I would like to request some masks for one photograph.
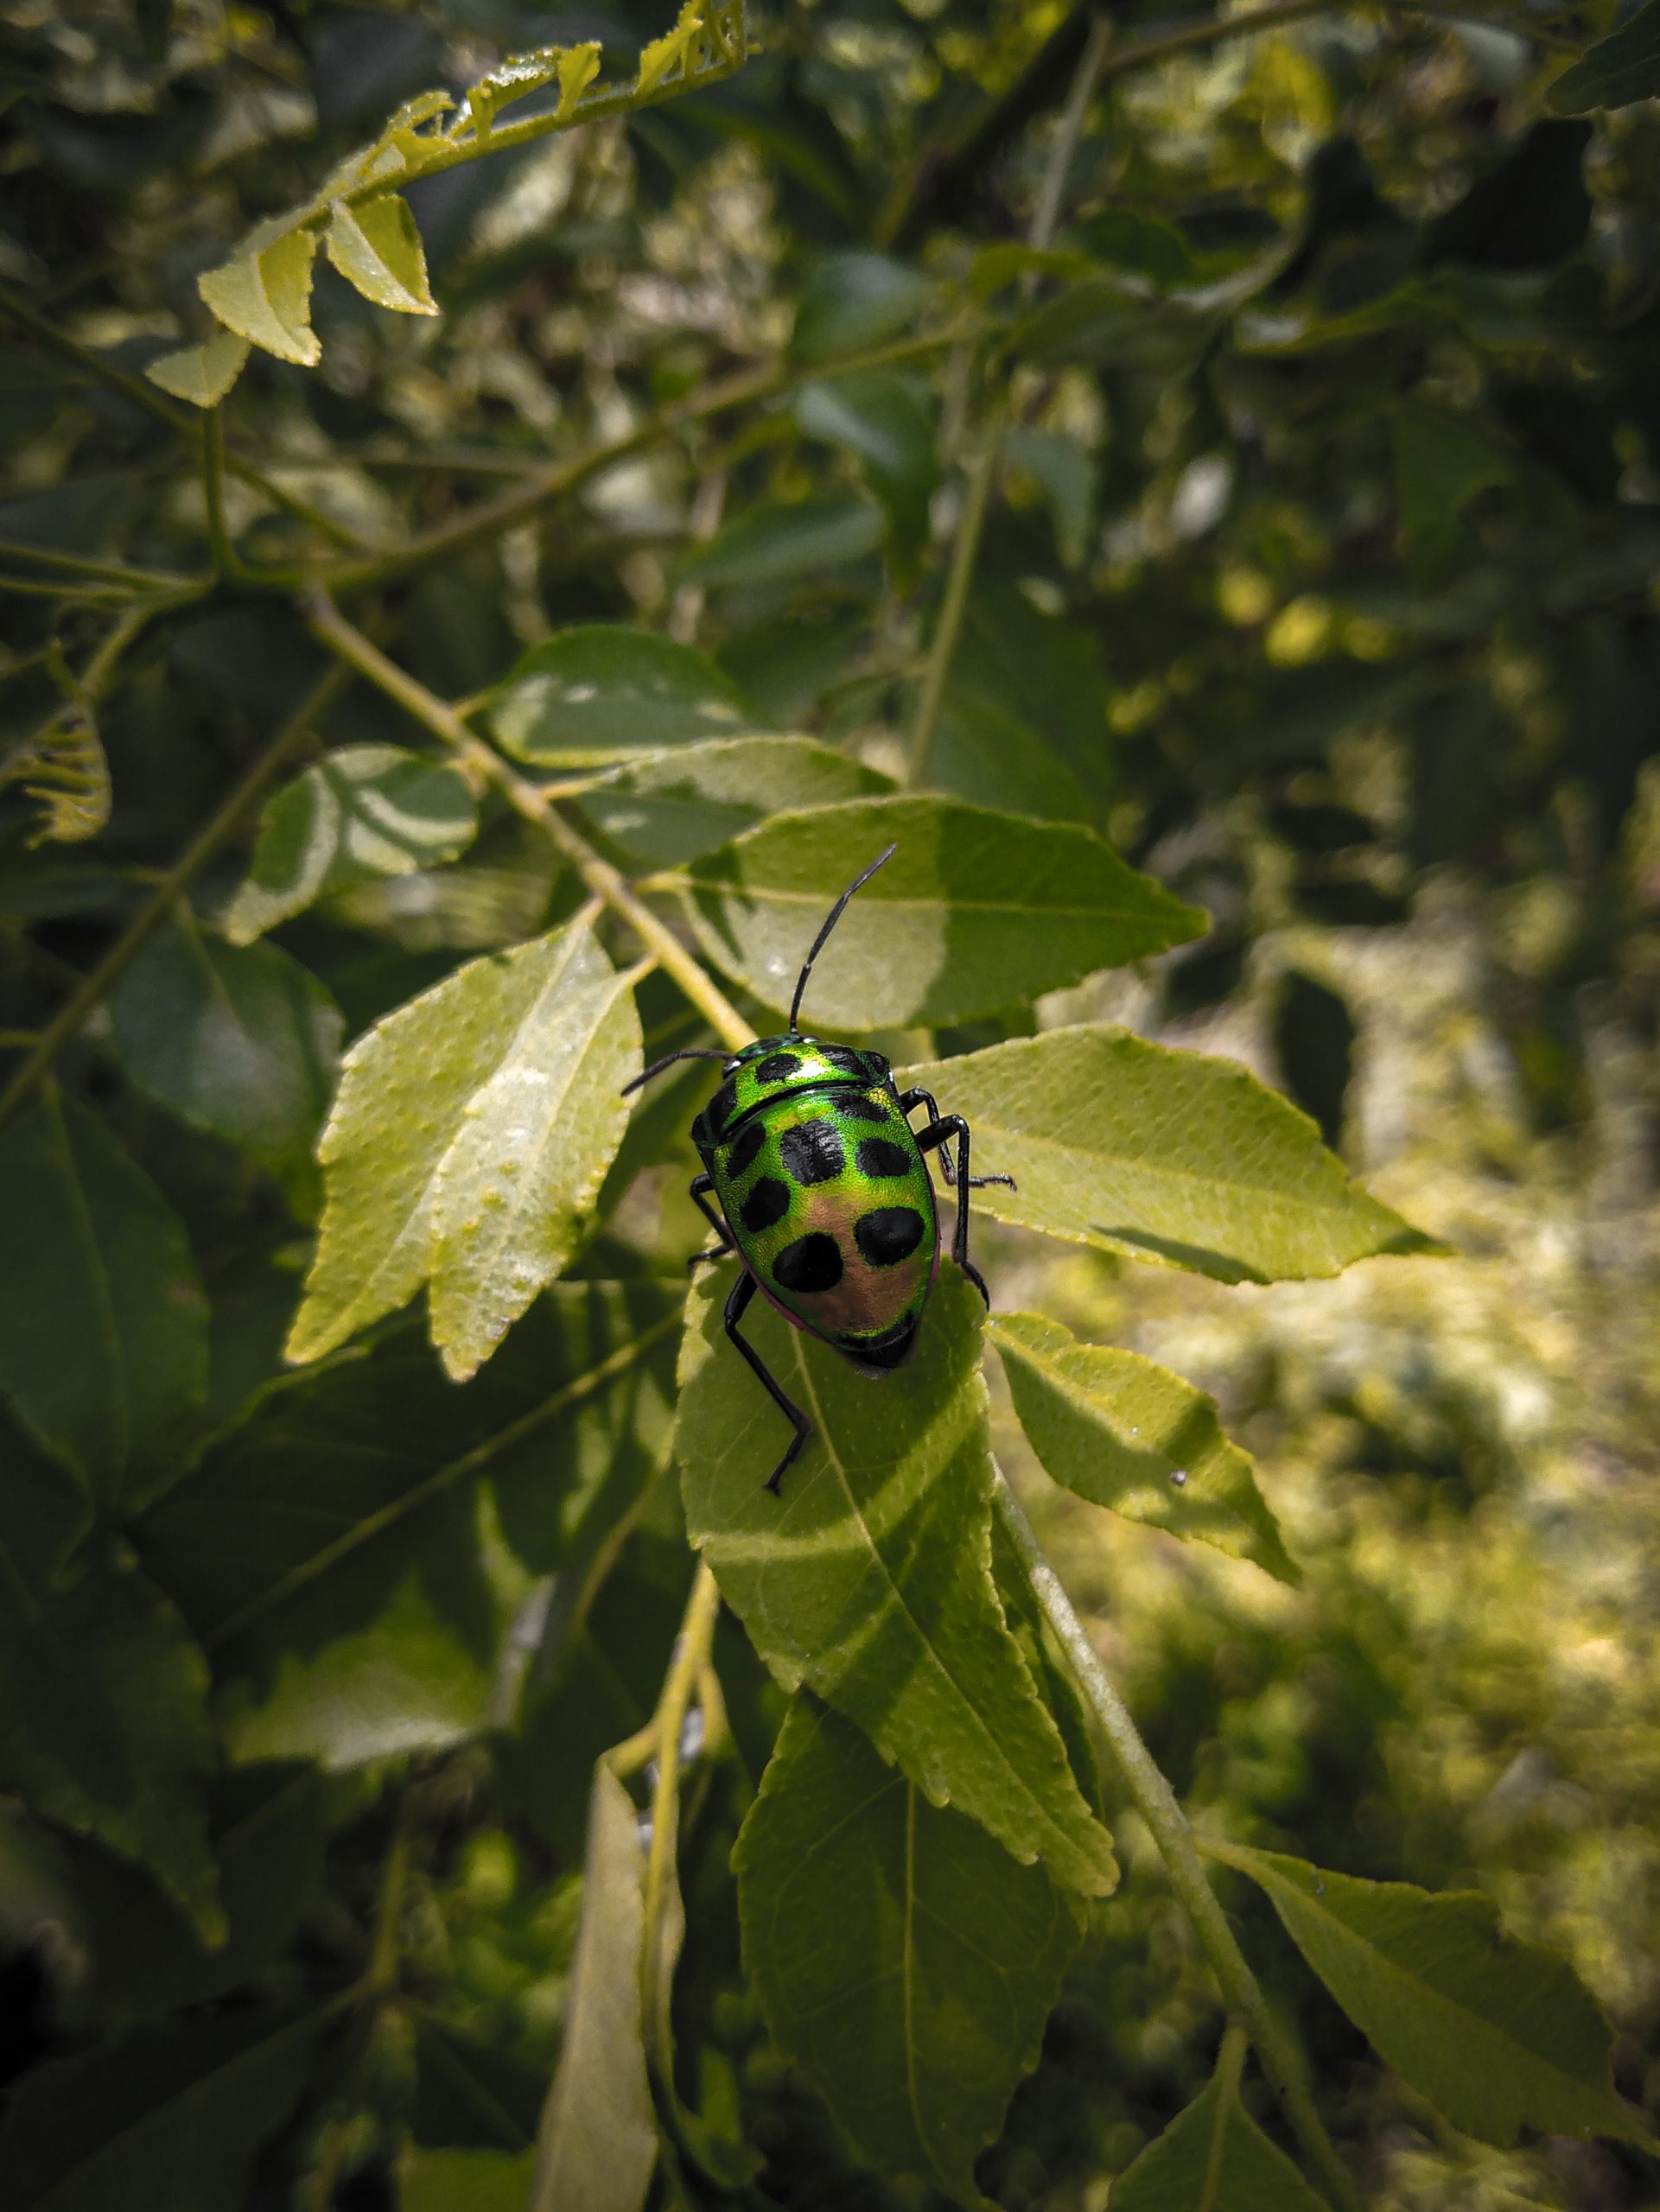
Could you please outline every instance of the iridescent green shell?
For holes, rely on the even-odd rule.
[[[738,1249],[764,1294],[792,1320],[862,1366],[881,1372],[899,1365],[910,1351],[938,1264],[938,1224],[932,1180],[899,1103],[888,1063],[882,1056],[799,1038],[760,1039],[728,1064],[725,1081],[691,1131]]]

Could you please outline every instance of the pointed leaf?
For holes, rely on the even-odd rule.
[[[577,805],[613,844],[640,865],[674,866],[713,850],[781,809],[794,810],[892,791],[891,780],[846,753],[804,738],[754,736],[690,746],[618,767],[583,793]]]
[[[630,990],[580,920],[501,957],[476,959],[379,1023],[347,1054],[339,1095],[319,1151],[328,1174],[320,1243],[287,1351],[294,1361],[319,1357],[368,1322],[403,1304],[430,1278],[433,1337],[458,1379],[474,1372],[531,1298],[566,1262],[628,1119],[621,1084],[639,1068],[639,1027]]]
[[[925,276],[902,263],[880,253],[857,250],[825,256],[816,266],[797,312],[792,349],[805,359],[820,359],[875,345],[906,328],[935,296],[935,287]]]
[[[234,947],[208,938],[181,917],[157,934],[133,962],[111,996],[116,1050],[134,1084],[192,1126],[223,1138],[265,1166],[278,1169],[309,1155],[331,1096],[343,1023],[339,1009],[316,979],[275,945]]]
[[[683,559],[676,572],[677,581],[714,588],[777,582],[846,566],[878,550],[887,532],[882,508],[862,498],[828,495],[757,504],[722,527],[709,543]]]
[[[76,1103],[51,1094],[0,1133],[0,1382],[19,1418],[44,1446],[110,1496],[136,1497],[169,1465],[207,1380],[207,1312],[182,1224],[98,1117]]]
[[[66,704],[29,740],[11,751],[0,766],[0,787],[16,782],[41,810],[41,822],[28,840],[31,849],[46,842],[80,843],[99,836],[108,824],[112,797],[108,760],[92,715],[83,702]]]
[[[583,1904],[560,2058],[544,2114],[528,2212],[639,2212],[656,2161],[657,2135],[645,2056],[639,1974],[645,1864],[637,1813],[622,1783],[602,1761],[595,1767],[583,1880]]]
[[[282,359],[303,365],[314,365],[321,358],[321,346],[309,321],[313,269],[318,240],[315,231],[289,226],[281,219],[257,227],[235,258],[199,276],[198,288],[204,301],[222,323],[244,338]]]
[[[1369,1254],[1432,1252],[1441,1249],[1360,1188],[1320,1143],[1314,1123],[1236,1063],[1153,1045],[1124,1031],[1091,1025],[1060,1029],[903,1071],[900,1081],[929,1088],[944,1111],[963,1113],[974,1128],[976,1168],[1014,1174],[1018,1190],[995,1185],[976,1195],[976,1208],[1065,1240],[1173,1263],[1230,1283],[1330,1276]]]
[[[641,51],[636,94],[643,97],[675,74],[689,80],[696,71],[706,48],[708,35],[704,22],[707,0],[684,0],[673,29],[649,44]]]
[[[787,1010],[798,970],[817,930],[842,890],[891,842],[899,850],[850,904],[814,969],[803,1016],[830,1028],[855,1030],[959,1021],[1008,1007],[1193,937],[1205,918],[1125,864],[1105,842],[1079,825],[1040,823],[937,798],[896,796],[779,815],[688,868],[676,880],[686,891],[697,933],[709,956],[770,1006]]]
[[[490,713],[493,732],[506,751],[534,766],[575,767],[601,766],[677,745],[736,735],[758,728],[755,717],[730,681],[704,656],[664,638],[620,624],[592,624],[557,632],[522,657]]]
[[[1017,1414],[1037,1456],[1053,1479],[1090,1501],[1178,1535],[1205,1541],[1294,1585],[1301,1576],[1284,1548],[1274,1516],[1256,1487],[1251,1458],[1224,1436],[1212,1400],[1156,1363],[1127,1350],[1079,1343],[1063,1325],[1031,1313],[994,1315],[989,1331],[1002,1356]]]
[[[1213,2082],[1112,2184],[1111,2212],[1326,2212],[1326,2202],[1248,2115],[1235,2092]]]
[[[925,381],[897,371],[871,370],[807,385],[797,394],[792,412],[805,434],[854,453],[862,461],[869,485],[887,509],[895,541],[907,555],[915,555],[927,538],[931,499],[939,477],[936,450],[936,408]]]
[[[459,772],[393,745],[369,744],[343,747],[325,756],[275,796],[264,810],[248,875],[221,919],[224,933],[233,944],[245,944],[325,896],[378,877],[402,875],[443,864],[464,852],[477,832],[477,804]]]
[[[964,2206],[985,2205],[972,2177],[975,2155],[996,2135],[1014,2088],[1037,2062],[1045,2021],[1083,1932],[1083,1911],[1039,1866],[1021,1866],[975,1822],[931,1804],[914,1784],[886,1765],[858,1728],[805,1694],[794,1700],[735,1851],[746,1969],[754,1981],[775,2044],[817,2087],[865,2159],[887,2177],[914,2175]]]
[[[935,1804],[955,1803],[1025,1862],[1040,1855],[1055,1878],[1085,1894],[1105,1894],[1116,1878],[1108,1839],[1077,1789],[1060,1737],[1006,1624],[990,1574],[991,1463],[986,1438],[984,1388],[977,1372],[980,1300],[955,1268],[944,1270],[925,1311],[917,1350],[895,1391],[873,1386],[835,1353],[756,1302],[743,1326],[762,1359],[813,1423],[814,1433],[777,1497],[762,1486],[786,1435],[781,1416],[735,1359],[721,1325],[727,1271],[694,1294],[683,1356],[677,1443],[690,1533],[774,1676],[791,1690],[804,1682],[861,1726]]]
[[[1558,114],[1580,115],[1601,108],[1619,108],[1660,94],[1660,0],[1647,0],[1610,35],[1594,44],[1548,88],[1547,102]]]
[[[205,410],[217,404],[226,397],[242,372],[251,349],[248,339],[219,324],[200,346],[170,353],[149,364],[144,372],[149,379],[169,393]]]
[[[1611,2031],[1596,2001],[1560,1953],[1512,1937],[1501,1927],[1497,1905],[1479,1891],[1432,1893],[1403,1883],[1377,1883],[1318,1869],[1300,1859],[1230,1844],[1206,1847],[1262,1887],[1310,1966],[1387,2063],[1463,2131],[1504,2148],[1513,2145],[1523,2126],[1560,2134],[1604,2134],[1660,2151],[1639,2114],[1614,2093],[1610,2071]]]
[[[421,234],[407,203],[394,193],[353,205],[339,200],[332,209],[325,243],[329,261],[365,297],[385,308],[405,313],[436,315],[439,311],[430,292]]]

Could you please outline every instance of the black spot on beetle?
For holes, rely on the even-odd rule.
[[[716,1134],[734,1111],[736,1103],[736,1082],[728,1081],[722,1084],[709,1102],[705,1112],[706,1127]]]
[[[799,1185],[810,1185],[830,1180],[843,1172],[845,1156],[839,1135],[830,1122],[815,1119],[783,1132],[779,1139],[779,1151],[786,1173]]]
[[[871,1267],[893,1266],[910,1256],[921,1243],[925,1225],[919,1211],[906,1205],[875,1209],[861,1217],[855,1224],[854,1236],[861,1253]]]
[[[795,1054],[786,1052],[779,1052],[767,1056],[755,1065],[754,1075],[760,1082],[769,1084],[784,1081],[798,1072],[801,1063]]]
[[[816,1230],[787,1245],[773,1262],[772,1272],[775,1282],[781,1289],[799,1294],[817,1293],[831,1289],[841,1281],[843,1271],[843,1255],[834,1236]]]
[[[726,1172],[728,1177],[735,1179],[746,1173],[763,1147],[766,1139],[766,1129],[761,1122],[751,1122],[738,1134],[726,1163]]]
[[[824,1057],[828,1063],[845,1073],[864,1079],[868,1073],[867,1063],[861,1054],[849,1048],[829,1046],[822,1048]]]
[[[789,1211],[792,1198],[787,1185],[776,1177],[764,1175],[742,1203],[740,1211],[741,1223],[747,1232],[758,1235],[775,1225]]]
[[[887,1108],[878,1101],[858,1096],[852,1096],[836,1099],[836,1110],[841,1114],[869,1122],[883,1122],[889,1118]]]
[[[912,1162],[910,1154],[903,1146],[887,1138],[873,1137],[862,1140],[857,1147],[856,1161],[860,1172],[871,1178],[887,1179],[904,1176],[909,1172]]]

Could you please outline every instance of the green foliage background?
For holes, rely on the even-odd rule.
[[[1630,2212],[1657,2201],[1630,2107],[1612,2102],[1590,1991],[1612,2024],[1612,2081],[1653,2107],[1660,2061],[1654,986],[1660,969],[1656,27],[1645,9],[1269,9],[1269,28],[1046,0],[822,0],[671,31],[640,1],[550,16],[476,0],[391,9],[12,1],[0,217],[0,2201],[53,2209],[613,2205],[1021,2209],[1320,2202],[1004,1532],[939,1600],[961,1649],[1002,1605],[1018,1656],[989,1691],[1056,1837],[1034,1866],[1002,1783],[964,1797],[970,1730],[950,1700],[904,1710],[890,1675],[814,1640],[830,1587],[812,1555],[770,1544],[750,1385],[699,1333],[682,1337],[684,1190],[707,1070],[648,1091],[626,1125],[616,1093],[645,1052],[709,1040],[705,1000],[643,975],[605,868],[771,1029],[813,922],[890,833],[902,855],[849,914],[809,1017],[874,1041],[976,1125],[999,1457],[1150,1747],[1205,1839],[1218,1892],[1369,2205]],[[887,1491],[953,1560],[989,1525],[972,1300],[948,1277],[905,1384],[840,1398],[824,1361],[850,1525]],[[919,1866],[944,1912],[918,1986],[946,2001],[903,2113],[883,2101],[907,2060],[859,2025],[858,1966],[895,1942],[868,1870]],[[1322,1951],[1289,1855],[1326,1872],[1326,1910],[1384,1947],[1393,1913],[1474,2006],[1432,2032],[1419,1989],[1399,2018]],[[594,1763],[657,1719],[683,1613],[711,1664],[671,1713],[683,1776]],[[499,1134],[526,1066],[557,1082],[569,1141],[528,1176]],[[630,1869],[639,1814],[671,1838],[668,1892]],[[600,48],[598,72],[501,72],[526,49]],[[938,1740],[953,1802],[920,1783],[917,1742]],[[699,1613],[690,1534],[730,1605]]]

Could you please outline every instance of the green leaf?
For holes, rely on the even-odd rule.
[[[651,1292],[569,1285],[535,1306],[484,1374],[463,1389],[448,1382],[412,1327],[399,1327],[370,1349],[273,1384],[239,1427],[216,1442],[133,1531],[142,1558],[211,1649],[225,1694],[226,1727],[241,1758],[313,1756],[337,1768],[417,1748],[440,1748],[476,1732],[487,1719],[501,1619],[480,1540],[478,1488],[496,1477],[523,1492],[539,1475],[544,1490],[533,1529],[554,1557],[579,1541],[605,1475],[583,1411],[610,1389],[627,1390],[632,1370],[670,1331],[663,1304]],[[581,1365],[596,1336],[604,1351],[592,1368]],[[633,1336],[622,1338],[623,1313],[635,1318]]]
[[[1007,432],[1002,443],[1005,461],[1030,478],[1040,491],[1049,512],[1058,556],[1064,568],[1077,570],[1087,556],[1097,492],[1097,467],[1094,456],[1075,439],[1060,433],[1016,426]]]
[[[755,720],[740,692],[705,656],[666,639],[620,624],[592,624],[557,632],[522,657],[490,711],[492,730],[506,751],[537,766],[603,766],[668,747],[738,735],[756,728]]]
[[[576,802],[582,812],[631,862],[669,868],[698,857],[754,827],[775,811],[823,805],[893,790],[891,780],[849,755],[804,738],[756,736],[698,744],[615,768]]]
[[[567,1262],[628,1119],[621,1085],[639,1069],[639,1028],[630,988],[581,920],[504,955],[473,961],[377,1025],[346,1056],[339,1095],[319,1150],[326,1172],[326,1202],[317,1252],[287,1349],[290,1360],[315,1359],[428,1284],[432,1336],[457,1380],[474,1373],[538,1291]]]
[[[1031,1313],[995,1315],[988,1326],[1005,1366],[1015,1411],[1035,1452],[1051,1478],[1089,1501],[1185,1538],[1203,1540],[1294,1585],[1301,1575],[1284,1548],[1275,1519],[1256,1487],[1251,1458],[1224,1436],[1212,1400],[1154,1362],[1118,1348],[1081,1344],[1061,1325]]]
[[[1321,1870],[1292,1857],[1219,1843],[1206,1848],[1262,1887],[1304,1957],[1383,2059],[1461,2130],[1504,2148],[1513,2145],[1523,2126],[1558,2134],[1604,2134],[1660,2152],[1642,2116],[1614,2093],[1610,2069],[1611,2031],[1599,2005],[1560,1953],[1512,1937],[1500,1926],[1498,1906],[1479,1891],[1432,1893],[1403,1883],[1377,1883]]]
[[[1220,304],[1174,296],[1150,301],[1145,285],[1119,276],[1100,276],[1072,284],[1021,319],[1009,335],[1009,348],[1022,360],[1046,368],[1074,364],[1171,374],[1189,369],[1223,324],[1225,312]]]
[[[1212,2082],[1112,2184],[1111,2212],[1326,2212],[1326,2202],[1248,2115],[1234,2090]]]
[[[313,230],[290,226],[291,218],[277,218],[256,226],[233,259],[200,276],[197,287],[206,304],[230,330],[281,359],[303,365],[314,365],[321,358],[321,346],[310,324],[310,295],[318,237]]]
[[[816,360],[876,345],[907,328],[935,296],[933,284],[914,269],[881,253],[857,250],[825,256],[816,266],[797,311],[792,347],[805,359]]]
[[[908,557],[919,553],[928,535],[931,499],[939,475],[935,448],[936,410],[926,381],[895,370],[870,370],[804,385],[795,397],[792,412],[804,434],[855,454],[863,463],[869,484],[887,511],[895,542]]]
[[[1045,2022],[1083,1932],[1083,1911],[1039,1866],[1021,1866],[975,1822],[931,1804],[912,1782],[886,1765],[858,1728],[805,1694],[795,1699],[735,1851],[746,1970],[753,1977],[775,2044],[823,2095],[862,2156],[887,2178],[912,2175],[970,2208],[986,2205],[972,2176],[975,2154],[996,2135],[1014,2086],[1036,2064]]]
[[[398,2201],[402,2212],[527,2212],[535,2158],[533,2152],[514,2154],[499,2151],[455,2150],[423,2151],[410,2148],[398,2168]]]
[[[80,843],[99,836],[109,823],[112,797],[108,759],[89,707],[78,701],[63,706],[35,734],[0,760],[0,788],[17,783],[41,810],[40,823],[28,842],[31,849],[43,843]]]
[[[639,1972],[645,1864],[637,1813],[621,1782],[601,1760],[594,1771],[583,1879],[583,1904],[560,2058],[543,2120],[529,2212],[640,2212],[656,2161],[658,2137],[645,2056]]]
[[[105,1493],[136,1497],[165,1474],[207,1382],[207,1315],[183,1228],[169,1207],[96,1116],[52,1092],[0,1133],[0,1383],[22,1421],[43,1446]]]
[[[226,396],[242,372],[251,350],[249,340],[218,324],[210,337],[200,346],[168,353],[148,365],[144,372],[149,379],[167,392],[205,410],[217,404]]]
[[[283,1168],[309,1155],[331,1096],[343,1024],[340,1011],[316,978],[274,945],[232,946],[204,936],[188,918],[178,915],[136,958],[111,995],[111,1012],[118,1055],[134,1085],[191,1126],[224,1139],[269,1168]]]
[[[963,1113],[974,1128],[976,1167],[1014,1175],[1018,1190],[995,1185],[976,1194],[976,1208],[1068,1241],[1178,1265],[1230,1283],[1330,1276],[1372,1253],[1420,1254],[1441,1249],[1353,1182],[1307,1117],[1236,1063],[1161,1046],[1106,1026],[1084,1025],[1005,1042],[965,1056],[905,1070],[900,1082],[929,1088],[944,1111]]]
[[[1077,226],[1075,234],[1098,262],[1138,272],[1162,289],[1192,283],[1197,273],[1190,248],[1181,231],[1173,223],[1118,205],[1102,209]]]
[[[467,781],[455,769],[392,745],[367,744],[344,747],[328,754],[275,796],[263,814],[249,874],[222,917],[223,932],[233,944],[245,944],[321,899],[374,878],[404,875],[446,863],[465,852],[476,833],[479,810]]]
[[[1415,401],[1396,406],[1390,414],[1399,526],[1406,553],[1416,582],[1426,587],[1448,579],[1466,542],[1460,518],[1480,493],[1511,480],[1513,459],[1485,425]]]
[[[991,1463],[986,1438],[984,1387],[977,1374],[981,1301],[958,1272],[947,1267],[930,1299],[915,1352],[896,1394],[871,1385],[827,1346],[788,1326],[773,1309],[754,1306],[744,1329],[783,1388],[806,1412],[815,1432],[777,1498],[762,1486],[785,1437],[783,1420],[726,1343],[720,1316],[728,1281],[720,1269],[693,1294],[683,1357],[676,1451],[682,1468],[688,1531],[776,1679],[792,1691],[804,1682],[858,1724],[934,1804],[954,1803],[1024,1862],[1041,1856],[1054,1878],[1085,1894],[1105,1894],[1116,1879],[1108,1839],[1076,1788],[1061,1738],[1006,1624],[990,1574]]]
[[[932,798],[891,797],[778,815],[680,875],[698,935],[709,956],[769,1006],[787,1009],[801,963],[832,902],[888,842],[898,842],[896,855],[850,904],[814,971],[805,1006],[811,1019],[829,1028],[857,1030],[955,1022],[1001,1009],[1196,936],[1205,918],[1124,863],[1106,842],[1084,827],[1032,821]]]
[[[340,200],[333,207],[325,243],[328,258],[338,272],[373,303],[404,313],[434,315],[440,312],[431,295],[421,234],[408,204],[397,194],[389,194],[353,205]]]
[[[506,105],[557,79],[561,92],[555,115],[561,122],[569,117],[580,95],[600,71],[602,55],[601,45],[591,41],[568,49],[550,46],[508,57],[469,88],[463,120],[471,120],[480,145],[488,143],[496,117]]]
[[[1579,115],[1600,108],[1619,108],[1660,93],[1660,0],[1648,0],[1607,37],[1597,42],[1548,88],[1548,105],[1561,115]]]
[[[677,82],[688,86],[699,75],[710,55],[710,19],[713,12],[709,0],[684,0],[673,29],[642,48],[636,88],[637,96],[646,96],[665,84]]]
[[[877,551],[887,532],[883,509],[862,498],[819,494],[792,501],[760,502],[723,526],[709,544],[689,554],[677,566],[676,581],[713,588],[780,582],[844,566]]]
[[[0,2136],[0,2163],[10,2212],[219,2212],[246,2202],[257,2154],[294,2107],[318,2054],[330,2017],[329,2007],[297,2012],[236,2012],[142,2032],[111,2046],[33,2069],[17,2082]]]

